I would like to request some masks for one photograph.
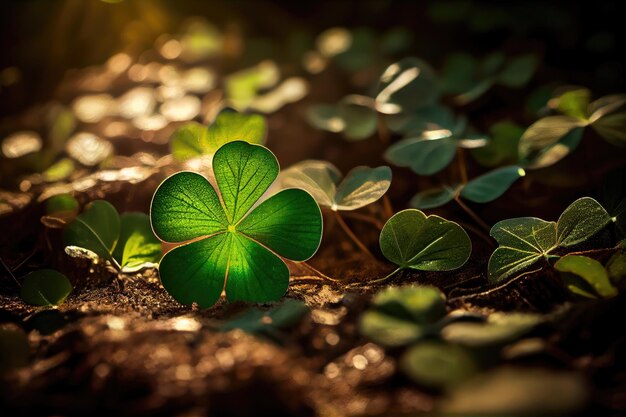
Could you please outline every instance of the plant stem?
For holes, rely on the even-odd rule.
[[[490,227],[472,210],[466,205],[462,202],[461,198],[457,195],[455,195],[454,199],[465,212],[480,226],[487,232],[491,231],[490,230]]]
[[[21,285],[20,283],[15,276],[12,271],[0,256],[0,262],[5,270],[6,270],[16,283],[19,286],[17,287],[21,287]]]
[[[385,145],[389,143],[390,141],[390,135],[389,131],[386,126],[385,122],[384,117],[381,113],[377,113],[377,129],[378,133],[381,143],[385,144]]]
[[[390,200],[386,193],[383,197],[382,201],[383,203],[383,207],[386,218],[389,218],[393,216],[394,212],[393,213],[393,208]]]
[[[457,157],[458,161],[459,169],[461,184],[466,184],[468,181],[467,171],[466,167],[464,151],[461,147],[457,147]]]
[[[372,216],[369,216],[364,214],[352,212],[347,212],[346,211],[345,216],[366,222],[373,224],[373,225],[379,229],[382,229],[383,225],[381,222]]]
[[[369,283],[378,283],[386,281],[402,269],[399,267],[387,275],[381,278],[380,278],[373,280],[367,282]]]
[[[335,215],[338,222],[344,231],[357,246],[365,253],[371,257],[374,258],[373,254],[369,250],[365,245],[352,231],[346,223],[341,216],[338,211],[334,211]]]
[[[504,283],[500,285],[478,293],[474,293],[448,298],[448,302],[453,302],[458,300],[462,300],[472,298],[476,298],[482,296],[488,295],[492,293],[500,290],[525,277],[538,272],[542,270],[542,268],[537,269],[525,272]]]

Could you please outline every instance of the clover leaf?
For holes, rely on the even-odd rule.
[[[221,111],[212,124],[207,127],[195,122],[186,123],[176,130],[170,139],[171,152],[176,160],[183,161],[195,157],[214,154],[223,144],[238,140],[246,141],[250,143],[261,144],[265,142],[267,130],[266,122],[263,116],[255,114],[246,114],[238,113],[229,109]]]
[[[64,241],[67,246],[74,246],[86,249],[109,261],[119,269],[129,272],[150,264],[157,263],[161,255],[160,241],[155,237],[151,229],[149,217],[143,213],[125,213],[120,216],[114,206],[103,200],[95,200],[87,205],[84,211],[71,222],[64,230]]]
[[[532,168],[540,168],[554,164],[571,152],[576,149],[581,140],[585,127],[590,126],[605,140],[617,146],[625,146],[626,142],[626,95],[620,94],[605,96],[589,103],[591,94],[589,90],[582,88],[574,88],[563,92],[551,100],[552,106],[564,115],[545,117],[532,124],[521,137],[519,144],[519,154],[522,161]]]
[[[366,311],[361,317],[359,323],[359,330],[361,334],[382,345],[390,347],[404,346],[416,341],[430,334],[437,333],[439,329],[436,324],[440,320],[446,315],[446,305],[445,296],[437,287],[427,286],[388,287],[375,295],[372,302],[373,308]]]
[[[611,220],[605,209],[595,199],[584,197],[575,201],[562,213],[557,222],[549,222],[538,218],[530,217],[507,219],[496,223],[490,231],[490,235],[495,238],[499,245],[490,258],[488,268],[490,281],[497,282],[523,271],[543,258],[547,259],[558,258],[553,252],[558,248],[565,248],[581,243],[593,236],[608,224]]]
[[[585,256],[577,255],[567,255],[558,260],[553,267],[560,272],[569,291],[582,297],[595,299],[599,296],[605,298],[616,296],[618,291],[612,284],[607,271],[601,263],[594,259]]]
[[[442,329],[441,334],[442,338],[448,342],[462,345],[468,347],[475,348],[499,347],[516,340],[527,334],[543,321],[541,315],[526,313],[500,313],[491,313],[485,322],[471,322],[467,321],[451,323]]]
[[[515,123],[508,121],[501,121],[492,125],[489,130],[491,140],[483,147],[476,148],[471,150],[472,156],[482,165],[488,167],[492,167],[504,164],[513,164],[518,163],[518,147],[519,141],[525,129]]]
[[[312,106],[308,109],[307,116],[309,123],[316,128],[327,131],[337,133],[342,133],[345,138],[351,141],[357,141],[369,138],[376,131],[378,120],[378,115],[374,107],[374,103],[372,99],[368,97],[356,95],[348,95],[343,98],[336,104],[317,104]]]
[[[163,286],[175,299],[183,304],[197,303],[201,307],[208,307],[216,303],[224,289],[229,301],[267,302],[278,299],[286,292],[290,272],[279,256],[296,261],[306,261],[316,252],[321,240],[322,222],[320,209],[311,195],[301,189],[285,189],[254,207],[260,197],[266,192],[279,173],[279,167],[275,156],[265,147],[235,140],[224,145],[214,154],[213,165],[217,190],[201,175],[191,172],[179,172],[166,179],[157,189],[152,200],[150,215],[154,231],[161,240],[174,243],[190,242],[173,249],[162,258],[159,270]]]
[[[54,306],[62,303],[73,289],[71,284],[67,277],[59,272],[51,269],[43,269],[29,273],[25,276],[20,289],[20,296],[26,303],[41,306]]]
[[[400,167],[408,167],[419,175],[431,175],[441,171],[451,163],[455,156],[458,148],[475,148],[483,146],[487,143],[486,138],[480,135],[468,134],[467,129],[467,124],[464,118],[459,118],[455,124],[449,125],[430,125],[427,130],[422,131],[419,136],[402,139],[391,146],[386,150],[384,156],[386,160]]]
[[[279,178],[283,187],[301,188],[309,192],[320,206],[327,207],[334,211],[341,210],[355,210],[372,203],[382,197],[390,187],[392,174],[390,168],[386,166],[371,168],[362,166],[352,169],[343,180],[339,170],[332,164],[326,161],[316,160],[307,160],[296,164],[281,173]]]
[[[396,264],[399,268],[388,276],[392,275],[400,269],[412,269],[430,271],[445,271],[457,269],[465,263],[471,254],[471,242],[466,232],[457,224],[435,215],[427,216],[421,211],[414,209],[408,209],[397,213],[388,220],[381,231],[379,242],[382,253],[390,261]]]
[[[514,182],[525,175],[525,171],[518,166],[511,166],[495,169],[474,179],[463,185],[453,186],[445,186],[438,188],[430,189],[417,193],[410,202],[411,206],[420,209],[426,209],[435,208],[446,204],[455,198],[461,197],[467,200],[477,203],[485,203],[493,201],[501,196],[509,189]]]

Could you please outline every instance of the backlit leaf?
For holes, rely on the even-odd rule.
[[[445,186],[445,187],[426,190],[418,193],[411,199],[410,205],[415,208],[424,210],[439,207],[445,205],[453,199],[456,192],[454,188]]]
[[[558,245],[565,247],[572,246],[587,240],[598,232],[610,222],[610,217],[604,208],[594,199],[587,197],[583,197],[572,203],[562,214],[559,218],[557,227]]]
[[[125,213],[120,216],[120,236],[116,245],[113,255],[123,269],[128,270],[133,270],[148,264],[153,264],[158,263],[162,253],[161,244],[154,234],[151,227],[149,216],[143,213]]]
[[[484,203],[492,201],[496,199],[506,192],[513,183],[521,177],[525,175],[525,171],[520,166],[510,166],[496,169],[474,179],[467,183],[463,188],[460,195],[466,199],[478,203]]]
[[[584,291],[573,291],[579,294],[587,292],[585,287],[578,284],[579,283],[570,276],[573,275],[577,278],[583,280],[593,292],[604,298],[612,297],[617,295],[617,289],[612,285],[607,272],[600,262],[585,256],[573,255],[568,255],[556,261],[554,268],[561,272],[566,282],[566,286],[570,289],[580,287]]]
[[[72,286],[66,276],[57,271],[50,269],[44,269],[32,272],[25,276],[21,286],[20,293],[22,299],[27,303],[40,306],[54,306],[62,303],[72,290]]]
[[[540,168],[554,164],[576,148],[582,138],[583,129],[585,122],[570,116],[550,116],[541,119],[533,124],[525,131],[520,140],[519,145],[519,151],[520,159],[531,168]]]
[[[387,149],[384,155],[385,159],[397,166],[410,168],[419,175],[432,175],[444,169],[453,160],[456,153],[457,145],[453,139],[446,137],[443,138],[430,140],[421,138],[410,138],[402,140],[394,144]]]
[[[64,230],[64,238],[66,246],[75,246],[90,250],[103,259],[109,259],[120,235],[120,219],[116,208],[106,201],[102,200],[97,200],[88,204],[82,213],[73,220]]]
[[[440,94],[434,70],[425,62],[417,58],[410,57],[402,60],[389,66],[381,76],[376,99],[377,111],[388,114],[393,114],[401,112],[412,112],[420,108],[434,104]]]

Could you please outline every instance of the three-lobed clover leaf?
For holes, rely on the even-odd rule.
[[[577,148],[581,140],[585,127],[590,126],[605,140],[617,146],[625,146],[626,142],[626,95],[622,94],[609,95],[590,102],[591,92],[583,88],[575,88],[562,93],[552,100],[554,106],[562,115],[544,117],[530,126],[522,136],[519,143],[519,153],[521,161],[531,168],[539,168],[551,165],[557,162]]]
[[[179,172],[166,179],[155,192],[150,210],[153,229],[161,240],[174,243],[190,242],[173,249],[164,256],[159,267],[161,280],[165,288],[175,299],[183,304],[195,303],[204,308],[215,304],[224,290],[229,301],[267,302],[278,299],[286,293],[290,272],[280,257],[296,261],[306,261],[316,252],[321,240],[322,219],[319,207],[309,193],[300,189],[285,189],[257,205],[258,200],[268,190],[280,171],[275,155],[265,147],[236,140],[224,145],[214,154],[213,165],[217,190],[201,175],[191,172]]]
[[[103,200],[95,200],[87,205],[82,213],[73,220],[64,230],[64,240],[66,245],[87,249],[102,258],[110,261],[126,272],[134,271],[146,265],[157,263],[161,255],[161,243],[155,236],[151,229],[149,217],[143,213],[125,213],[120,216],[114,206]]]
[[[377,201],[386,193],[390,186],[392,173],[389,167],[385,166],[371,168],[363,166],[354,168],[342,180],[342,174],[334,165],[326,161],[316,160],[306,160],[292,166],[281,173],[279,179],[282,186],[286,188],[299,188],[308,191],[320,206],[327,207],[334,211],[342,211],[355,210]]]
[[[458,195],[464,199],[477,203],[485,203],[493,201],[503,195],[512,185],[516,181],[525,175],[525,171],[520,166],[510,166],[496,169],[474,179],[463,185],[459,185],[455,187],[445,186],[438,188],[425,190],[416,194],[411,201],[411,206],[420,209],[426,209],[435,208],[448,203]]]
[[[20,296],[26,303],[41,306],[54,306],[62,303],[73,289],[71,284],[67,277],[60,272],[50,269],[42,269],[30,273],[25,276],[20,289]]]
[[[223,144],[234,141],[245,141],[256,144],[263,144],[266,138],[267,130],[266,122],[263,116],[255,114],[246,114],[238,113],[229,109],[226,109],[220,112],[212,124],[207,127],[196,122],[191,122],[183,125],[174,132],[170,139],[170,145],[172,153],[175,159],[182,161],[195,157],[214,154]]]
[[[435,215],[427,216],[421,211],[414,209],[408,209],[397,213],[388,220],[381,231],[379,242],[383,255],[401,269],[405,268],[429,271],[446,271],[456,269],[464,265],[471,253],[471,242],[466,232],[457,224]]]
[[[490,282],[498,282],[523,271],[541,259],[559,258],[553,254],[555,249],[570,247],[583,242],[593,236],[608,224],[611,220],[605,209],[595,199],[584,197],[575,201],[562,213],[557,222],[543,220],[538,218],[530,217],[507,219],[496,223],[490,231],[490,235],[495,238],[499,245],[490,258],[488,268]]]

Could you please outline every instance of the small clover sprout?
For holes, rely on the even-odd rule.
[[[339,170],[332,164],[326,161],[316,160],[306,160],[292,166],[281,173],[279,177],[282,186],[286,188],[300,188],[309,192],[320,206],[329,208],[334,211],[347,211],[359,209],[376,201],[382,197],[390,187],[392,174],[390,168],[386,166],[371,168],[362,166],[352,169],[343,180]]]
[[[39,306],[55,306],[61,304],[73,289],[71,284],[67,277],[59,272],[51,269],[44,269],[32,272],[26,275],[21,285],[20,293],[21,297],[26,303]]]
[[[176,130],[170,139],[170,145],[174,158],[180,161],[205,155],[213,155],[223,144],[237,140],[257,144],[263,144],[266,138],[267,130],[266,122],[264,116],[253,114],[242,114],[226,109],[219,114],[211,125],[207,127],[195,122],[186,123]]]
[[[409,209],[397,213],[389,219],[382,229],[379,240],[382,253],[390,261],[399,266],[397,269],[387,276],[377,281],[385,280],[402,269],[411,269],[429,271],[447,271],[456,269],[464,265],[471,253],[471,242],[466,232],[457,224],[435,215],[427,216],[421,211],[413,209]]]
[[[447,186],[423,191],[416,194],[411,201],[411,206],[420,209],[426,209],[435,208],[446,204],[452,200],[460,197],[466,200],[478,203],[487,203],[493,201],[503,195],[512,185],[516,181],[525,175],[525,170],[518,166],[510,166],[495,169],[474,179],[463,185],[459,185],[455,187]]]
[[[579,88],[566,91],[550,101],[550,105],[562,115],[544,117],[530,126],[522,136],[519,143],[519,153],[521,161],[531,168],[541,168],[554,164],[571,152],[576,149],[582,139],[584,130],[589,125],[605,140],[617,146],[625,146],[626,136],[623,132],[626,127],[626,95],[620,94],[606,96],[589,103],[591,95],[588,89]]]
[[[86,249],[94,253],[104,260],[109,260],[117,269],[129,272],[157,262],[161,255],[161,245],[159,241],[151,230],[149,217],[143,213],[125,213],[120,216],[114,206],[103,200],[95,200],[86,206],[84,211],[71,222],[64,230],[65,245]]]
[[[217,190],[201,175],[191,172],[179,172],[166,179],[158,188],[153,197],[150,214],[153,228],[158,237],[167,242],[180,243],[194,240],[170,251],[162,259],[159,269],[161,280],[165,288],[175,299],[183,304],[195,303],[204,308],[215,304],[224,290],[229,301],[269,302],[281,298],[288,288],[289,270],[279,256],[298,261],[306,261],[317,251],[321,240],[322,226],[321,212],[311,195],[300,189],[284,189],[256,206],[259,199],[275,180],[279,172],[278,162],[272,152],[262,146],[236,141],[225,144],[214,154],[213,165]]]
[[[612,285],[608,272],[602,264],[596,260],[585,256],[577,255],[566,255],[558,260],[553,267],[560,272],[565,282],[567,289],[571,292],[582,297],[595,299],[599,297],[608,298],[616,296],[618,292],[616,288]]]
[[[509,219],[498,222],[492,228],[490,234],[498,242],[499,246],[490,257],[488,269],[490,282],[498,282],[522,272],[542,258],[550,259],[559,257],[553,253],[557,248],[567,248],[586,241],[606,226],[611,220],[605,209],[595,199],[584,197],[575,201],[562,213],[557,222],[549,222],[538,218],[528,217]]]

